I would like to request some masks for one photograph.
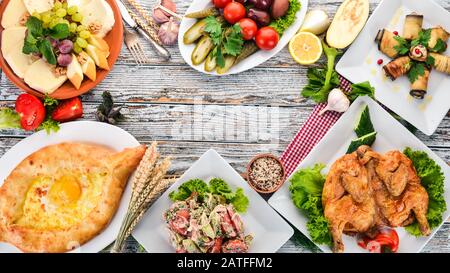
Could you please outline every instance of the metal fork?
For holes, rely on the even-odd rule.
[[[124,27],[124,35],[125,43],[127,47],[131,53],[137,64],[140,65],[147,63],[149,63],[149,60],[145,54],[141,45],[139,41],[139,36],[135,33],[130,31]]]

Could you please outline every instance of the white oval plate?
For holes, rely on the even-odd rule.
[[[96,144],[106,146],[116,151],[120,151],[126,148],[136,147],[140,144],[132,135],[120,128],[108,124],[89,121],[76,121],[62,124],[60,129],[57,133],[53,133],[49,135],[44,131],[40,131],[24,139],[11,148],[0,160],[0,186],[15,167],[24,159],[31,154],[44,147],[63,142],[82,142]],[[129,200],[131,196],[131,187],[129,183],[124,192],[118,209],[110,223],[101,233],[80,247],[70,252],[87,253],[99,252],[112,243],[115,239],[119,231],[122,220],[126,213]],[[0,253],[9,252],[22,252],[12,245],[0,242]]]
[[[183,58],[190,66],[199,71],[206,74],[218,75],[219,76],[239,73],[247,70],[259,65],[275,55],[286,46],[286,45],[299,29],[303,22],[308,6],[308,0],[299,0],[301,4],[301,8],[296,15],[297,19],[295,21],[284,33],[279,41],[278,45],[273,49],[269,51],[260,50],[248,57],[238,64],[234,66],[226,73],[222,74],[217,74],[215,71],[211,72],[204,71],[204,62],[196,66],[192,64],[191,55],[195,47],[195,44],[186,45],[182,42],[184,34],[198,19],[185,18],[181,21],[179,34],[178,37],[178,41],[179,49]],[[210,0],[194,0],[188,9],[186,13],[199,11],[213,5]]]

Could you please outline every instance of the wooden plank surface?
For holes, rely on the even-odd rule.
[[[182,174],[203,153],[210,148],[214,148],[239,172],[243,172],[247,163],[256,153],[271,152],[279,156],[301,126],[306,120],[315,103],[303,99],[300,95],[300,91],[307,81],[306,68],[295,63],[290,56],[286,48],[274,57],[257,67],[241,74],[223,77],[215,77],[201,74],[187,66],[181,57],[176,46],[169,49],[173,57],[170,62],[166,62],[157,57],[148,44],[143,41],[145,51],[150,60],[148,64],[137,67],[127,49],[123,47],[120,57],[110,74],[96,89],[82,97],[86,113],[84,119],[93,121],[96,108],[101,100],[102,91],[110,91],[118,103],[123,105],[123,112],[128,119],[118,125],[132,134],[141,142],[148,143],[155,140],[159,140],[162,153],[174,157],[171,173]],[[434,135],[429,137],[419,132],[415,135],[448,163],[450,161],[450,115],[448,114]],[[424,252],[450,252],[450,222],[441,228],[436,235],[425,247]],[[310,252],[318,249],[299,232],[281,248],[279,252]],[[0,106],[12,105],[20,91],[12,85],[2,72],[0,76]],[[29,134],[19,130],[0,130],[0,156],[18,142]],[[341,1],[311,0],[308,7],[320,7],[327,11],[330,16],[334,14]],[[143,251],[131,237],[127,246],[128,251]],[[179,12],[183,13],[191,1],[177,0]],[[148,11],[155,4],[156,0],[139,0]],[[450,11],[450,0],[437,0],[439,4]],[[379,0],[370,1],[371,12],[377,5]]]

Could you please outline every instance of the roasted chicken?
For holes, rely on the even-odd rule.
[[[426,216],[428,208],[428,196],[427,192],[420,182],[411,160],[399,151],[391,151],[383,155],[373,151],[369,146],[361,146],[354,153],[345,155],[336,161],[332,166],[325,182],[322,197],[325,216],[329,222],[334,245],[333,252],[343,252],[342,234],[367,233],[383,226],[398,227],[409,225],[416,219],[423,235],[429,235],[431,231]]]

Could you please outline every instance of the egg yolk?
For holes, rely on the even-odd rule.
[[[49,191],[49,200],[56,205],[60,206],[64,206],[72,204],[76,202],[80,198],[81,194],[81,187],[76,177],[68,175],[65,175],[58,179],[51,187]]]

